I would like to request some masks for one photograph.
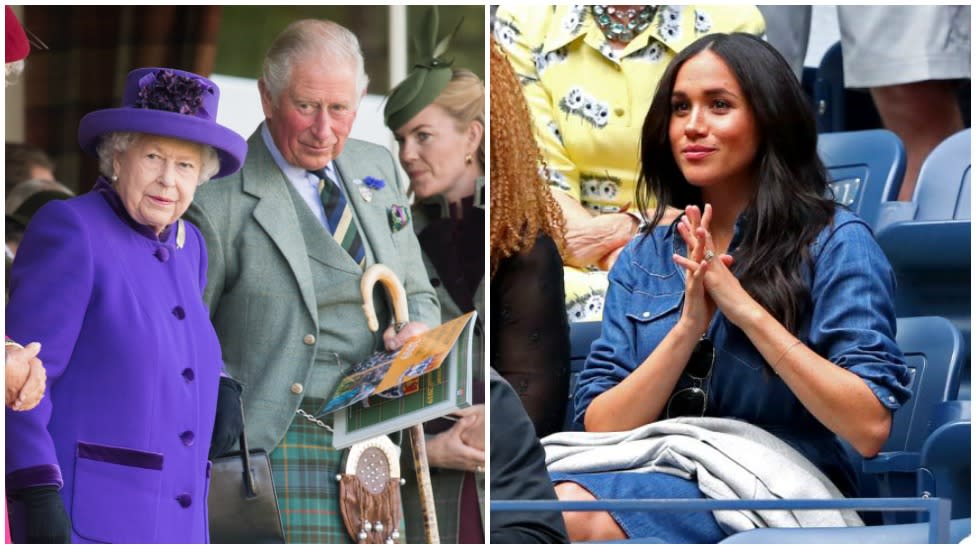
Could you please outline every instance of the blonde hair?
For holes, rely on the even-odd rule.
[[[466,131],[470,124],[477,121],[485,128],[485,87],[483,81],[474,73],[466,69],[454,69],[449,83],[434,100],[433,103],[441,107],[455,120],[458,130],[462,132]],[[485,165],[485,142],[484,131],[477,153],[477,158],[483,171]]]
[[[542,158],[533,134],[531,118],[518,79],[504,55],[492,38],[490,50],[491,149],[490,170],[490,266],[492,277],[502,260],[531,248],[540,233],[552,237],[562,255],[565,248],[565,226],[561,211],[541,174]]]

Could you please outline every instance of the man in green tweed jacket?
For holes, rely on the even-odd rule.
[[[409,219],[409,205],[388,149],[348,138],[367,80],[358,41],[350,31],[330,21],[305,20],[293,23],[276,38],[267,55],[259,85],[265,120],[248,140],[249,152],[241,172],[200,188],[187,218],[199,227],[207,241],[209,268],[205,297],[222,347],[227,377],[222,381],[212,455],[231,449],[239,433],[240,418],[231,413],[241,384],[249,445],[269,451],[286,540],[295,543],[350,543],[338,512],[338,474],[342,453],[331,448],[331,416],[317,414],[336,386],[343,368],[384,347],[397,348],[408,338],[440,323],[439,304],[425,272],[420,249]],[[365,265],[384,263],[396,273],[406,288],[411,322],[398,333],[391,326],[375,335],[367,329],[359,286]],[[381,327],[391,323],[388,301],[378,284],[375,299]],[[330,193],[345,200],[336,210],[336,201],[325,198]],[[319,417],[325,428],[301,413]]]

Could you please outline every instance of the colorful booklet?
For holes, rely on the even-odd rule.
[[[476,315],[473,311],[445,323],[409,340],[398,351],[390,352],[380,351],[350,368],[338,385],[332,397],[319,414],[334,413],[333,446],[340,449],[370,438],[395,432],[451,413],[471,405],[472,393],[472,368],[473,338]]]

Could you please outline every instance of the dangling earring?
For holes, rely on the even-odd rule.
[[[473,158],[471,154],[470,153],[466,155],[465,159],[465,163],[470,165],[473,161]]]

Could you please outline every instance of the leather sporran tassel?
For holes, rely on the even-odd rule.
[[[346,530],[357,543],[397,543],[401,537],[399,527],[402,514],[401,508],[398,448],[386,437],[380,437],[350,447],[344,474],[339,475],[340,489],[340,509]]]

